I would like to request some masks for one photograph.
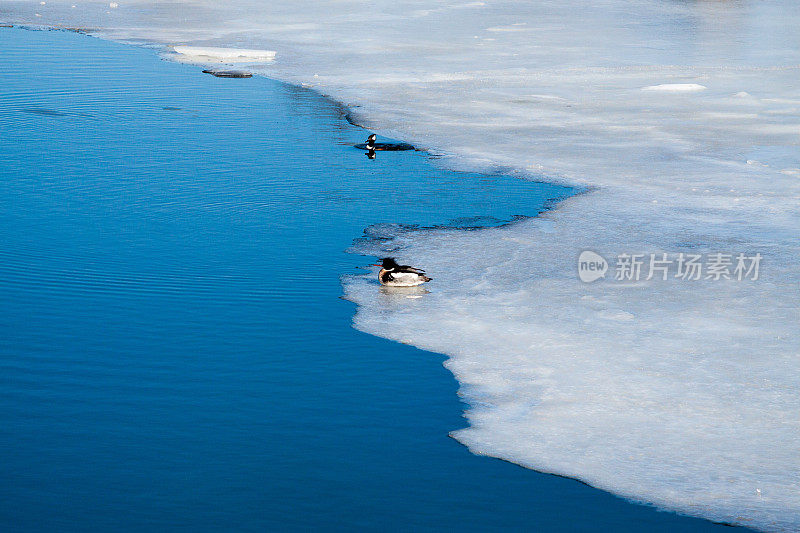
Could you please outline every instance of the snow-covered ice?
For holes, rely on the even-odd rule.
[[[265,50],[214,47],[173,46],[173,51],[182,57],[176,58],[180,61],[199,63],[223,63],[227,64],[238,63],[256,63],[269,62],[275,59],[276,51]]]
[[[707,88],[702,85],[694,83],[683,83],[681,84],[663,84],[645,87],[644,86],[643,90],[670,92],[692,92],[705,90]]]

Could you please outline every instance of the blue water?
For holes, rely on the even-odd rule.
[[[721,526],[629,503],[575,481],[541,474],[470,453],[446,434],[464,425],[455,380],[441,365],[443,357],[362,334],[351,328],[353,305],[341,299],[340,277],[372,262],[344,251],[372,224],[460,225],[495,224],[539,212],[569,190],[502,176],[479,176],[442,171],[422,152],[383,152],[373,162],[351,146],[364,140],[366,132],[345,122],[342,109],[312,92],[264,79],[217,79],[190,66],[158,61],[153,53],[70,33],[0,29],[0,530],[9,531],[421,530],[652,531],[724,531]]]

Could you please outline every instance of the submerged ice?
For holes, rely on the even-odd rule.
[[[258,68],[266,75],[311,86],[350,105],[356,119],[382,133],[453,156],[442,161],[470,169],[508,168],[532,177],[586,186],[586,190],[542,217],[510,226],[476,231],[445,229],[398,233],[393,240],[363,243],[363,253],[380,253],[389,245],[405,262],[423,265],[435,280],[423,298],[396,298],[377,290],[373,279],[354,277],[345,281],[346,296],[359,304],[355,322],[361,330],[450,355],[447,365],[461,382],[469,426],[453,434],[472,450],[541,470],[573,476],[626,497],[707,518],[776,531],[800,530],[800,342],[800,274],[800,96],[800,5],[790,0],[723,2],[610,1],[606,2],[373,2],[367,12],[362,2],[122,2],[112,11],[102,2],[55,2],[0,1],[0,21],[96,28],[108,38],[176,47],[277,51],[276,60]],[[578,281],[577,257],[587,249],[609,258],[624,254],[762,254],[759,280]],[[456,268],[467,275],[447,277]]]

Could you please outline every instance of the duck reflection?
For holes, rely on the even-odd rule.
[[[430,293],[430,291],[424,287],[420,286],[410,287],[398,287],[381,285],[379,291],[383,298],[391,302],[399,303],[405,300],[411,299],[412,300],[421,298],[425,295]]]

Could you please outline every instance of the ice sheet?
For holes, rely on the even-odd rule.
[[[209,47],[174,46],[172,49],[178,57],[168,56],[179,61],[198,63],[204,64],[211,63],[221,63],[232,64],[245,63],[252,64],[257,63],[270,62],[275,60],[276,51],[235,48]]]
[[[266,75],[311,86],[350,105],[356,118],[377,131],[450,156],[444,163],[471,169],[510,169],[533,177],[590,186],[541,219],[479,232],[448,230],[399,233],[391,244],[404,263],[423,265],[435,280],[423,298],[407,298],[378,290],[372,278],[346,280],[345,294],[359,304],[355,324],[365,331],[451,355],[448,365],[461,384],[470,426],[454,434],[474,452],[496,456],[537,469],[569,475],[624,496],[711,519],[778,531],[800,530],[800,381],[798,239],[800,232],[800,5],[792,0],[711,2],[638,0],[498,2],[260,2],[235,0],[228,2],[121,2],[115,10],[100,2],[0,2],[0,20],[101,29],[101,35],[118,40],[174,46],[228,47],[276,50],[276,61],[260,69]],[[577,257],[588,248],[610,259],[620,253],[762,253],[762,277],[756,281],[661,281],[581,283],[577,277]],[[361,250],[382,254],[380,242]]]

